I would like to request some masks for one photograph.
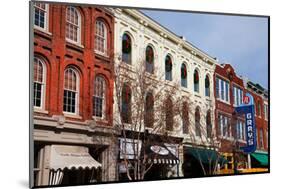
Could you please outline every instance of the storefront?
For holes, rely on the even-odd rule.
[[[216,151],[217,150],[212,149],[197,147],[191,147],[187,146],[185,147],[184,148],[184,156],[183,171],[184,177],[199,177],[207,175],[211,175],[216,171],[222,166],[227,163],[227,160]]]
[[[118,165],[119,181],[125,181],[129,180],[127,174],[129,173],[132,179],[134,176],[134,171],[142,171],[146,170],[144,176],[144,180],[156,180],[168,178],[173,177],[178,177],[179,173],[179,165],[180,161],[178,155],[178,144],[174,144],[164,143],[156,141],[147,143],[144,145],[144,141],[138,140],[120,138],[120,151]],[[138,161],[142,162],[139,168],[136,163]]]
[[[250,154],[251,158],[251,167],[254,168],[268,168],[268,153],[266,152],[260,152],[262,151],[258,152],[257,151],[255,152]]]
[[[44,182],[48,185],[68,185],[87,184],[101,181],[102,164],[96,160],[90,152],[88,147],[81,146],[59,145],[47,145],[39,150],[39,155],[37,161],[38,170],[35,174],[37,175],[37,183]]]

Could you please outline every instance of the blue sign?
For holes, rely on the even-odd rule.
[[[239,106],[235,108],[235,111],[240,114],[244,114],[245,115],[246,125],[246,134],[247,146],[240,148],[246,153],[251,153],[255,151],[256,149],[256,131],[255,120],[255,116],[254,99],[252,95],[248,93],[246,93],[244,99],[243,98],[243,103]]]

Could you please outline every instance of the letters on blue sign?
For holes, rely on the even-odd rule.
[[[256,133],[255,118],[254,100],[252,95],[248,93],[244,94],[250,98],[250,100],[248,104],[244,104],[244,103],[239,106],[235,108],[235,111],[240,114],[245,114],[246,124],[246,136],[247,146],[240,148],[246,153],[251,153],[255,151],[256,149]]]

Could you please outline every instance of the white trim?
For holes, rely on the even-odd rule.
[[[39,26],[35,25],[35,3],[39,3],[40,2],[34,2],[34,7],[33,5],[34,11],[34,16],[33,14],[34,19],[34,23],[33,24],[34,28],[38,29],[49,34],[50,34],[49,29],[49,5],[46,3],[40,3],[41,4],[45,4],[45,10],[40,9],[42,8],[36,7],[37,8],[41,10],[41,11],[45,11],[44,18],[44,28],[43,28]]]
[[[42,86],[41,90],[41,94],[40,99],[41,99],[40,106],[35,106],[33,105],[33,107],[37,108],[35,109],[45,110],[45,106],[46,92],[46,77],[47,73],[46,68],[46,64],[42,57],[35,55],[34,57],[33,64],[34,67],[34,60],[37,59],[38,63],[40,63],[42,66],[42,82],[40,83]],[[33,74],[33,80],[34,80],[34,72]],[[33,86],[34,84],[36,81],[33,81]],[[34,96],[33,98],[33,102],[34,104]],[[38,81],[37,83],[39,83]]]
[[[68,42],[79,45],[80,47],[81,43],[81,32],[82,34],[81,30],[82,32],[81,25],[82,25],[81,22],[81,14],[79,10],[73,6],[68,6],[67,5],[66,10],[65,14],[66,12],[65,19],[66,17],[65,22],[65,27],[66,29],[67,27],[67,23],[74,25],[76,24],[74,24],[72,23],[67,21],[67,12],[69,8],[73,7],[75,12],[77,12],[78,20],[78,25],[76,25],[77,28],[77,41],[75,41],[67,37],[66,32],[67,34],[67,30],[65,29],[65,38]]]
[[[66,68],[64,71],[63,89],[63,91],[67,90],[68,91],[75,92],[75,111],[74,113],[70,112],[63,111],[63,113],[69,114],[72,115],[79,115],[79,104],[80,82],[80,78],[79,74],[75,68],[69,67],[70,68]],[[67,70],[71,69],[75,74],[76,78],[76,91],[75,91],[71,89],[65,89],[65,74]],[[63,94],[64,95],[64,91]],[[62,97],[64,98],[64,96]],[[63,105],[64,107],[64,104]]]
[[[99,19],[97,19],[95,23],[95,30],[94,45],[95,48],[94,49],[95,53],[105,56],[108,56],[107,48],[108,50],[107,44],[108,40],[107,35],[107,28],[105,23],[103,23],[105,22]],[[104,40],[103,49],[103,51],[99,51],[97,48],[96,43],[96,37],[98,37]],[[102,36],[98,34],[97,33],[97,28],[98,24],[97,24],[98,22],[101,23],[102,28],[103,26],[104,32],[104,36]]]

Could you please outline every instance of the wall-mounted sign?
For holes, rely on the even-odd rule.
[[[156,145],[154,145],[150,147],[151,150],[156,153],[162,155],[168,155],[169,153],[169,152],[166,148]]]
[[[255,151],[256,149],[256,132],[255,119],[255,115],[254,100],[252,95],[248,93],[246,93],[243,99],[243,104],[235,108],[235,111],[240,114],[244,114],[245,115],[246,125],[246,134],[247,146],[240,148],[246,153],[251,153]]]

